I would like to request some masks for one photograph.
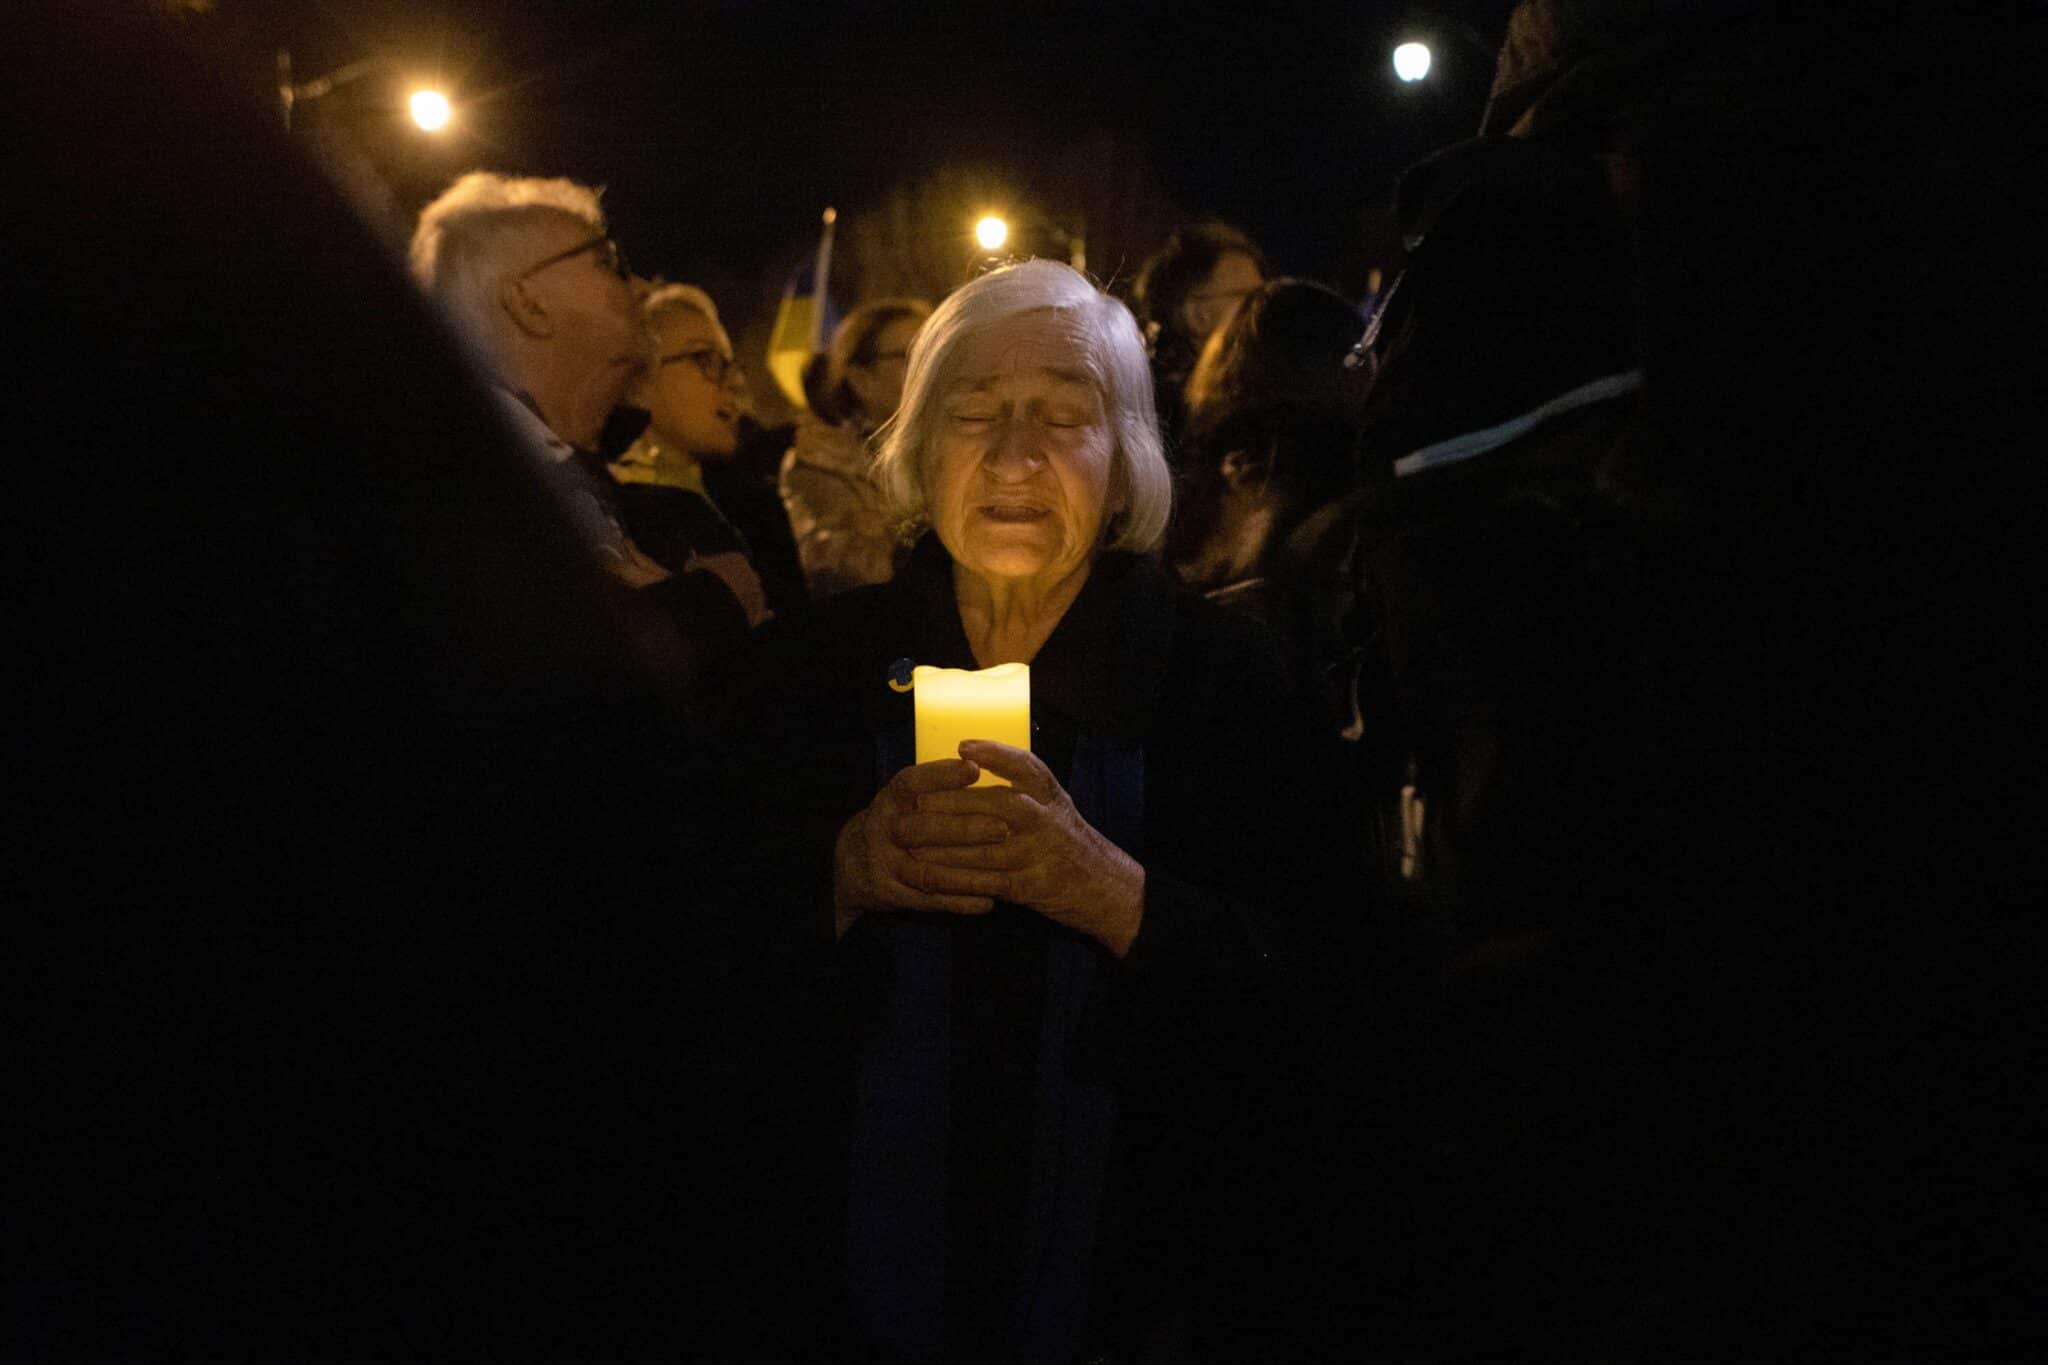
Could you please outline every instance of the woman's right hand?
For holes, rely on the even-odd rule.
[[[989,815],[919,812],[919,795],[968,788],[979,778],[980,768],[964,759],[944,759],[904,768],[841,828],[835,846],[834,883],[835,933],[842,936],[858,916],[871,910],[904,909],[971,915],[985,914],[993,908],[993,899],[968,890],[980,873],[917,860],[912,853],[919,848],[1001,843],[1009,831],[1001,820]]]

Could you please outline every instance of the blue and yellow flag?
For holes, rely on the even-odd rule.
[[[787,400],[800,410],[809,409],[802,382],[803,371],[813,355],[823,348],[839,321],[827,292],[836,212],[829,207],[823,213],[823,226],[819,246],[800,263],[782,295],[768,345],[767,368]]]

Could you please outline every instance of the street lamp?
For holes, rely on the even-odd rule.
[[[1394,72],[1402,83],[1412,85],[1428,79],[1437,65],[1435,46],[1439,40],[1463,42],[1488,67],[1495,61],[1496,51],[1468,22],[1440,12],[1428,10],[1412,10],[1404,26],[1405,32],[1391,53]]]
[[[299,104],[326,96],[338,88],[391,65],[391,58],[376,56],[350,63],[314,80],[301,83],[294,80],[291,56],[288,50],[280,49],[277,55],[278,93],[281,117],[286,131],[291,131],[294,107]],[[424,131],[437,132],[447,127],[453,117],[453,106],[446,94],[430,87],[414,91],[409,101],[410,113],[415,124]]]
[[[1069,231],[1055,223],[1046,222],[1033,215],[1026,227],[1030,233],[1041,234],[1066,251],[1069,263],[1075,270],[1086,271],[1085,237],[1080,230]],[[988,213],[974,224],[974,239],[985,254],[993,255],[1009,242],[1011,234],[1010,224],[1000,216]]]
[[[437,132],[445,128],[452,118],[452,107],[446,95],[437,90],[421,89],[412,94],[409,101],[409,109],[414,122],[422,131]]]

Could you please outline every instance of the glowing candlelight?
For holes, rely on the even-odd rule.
[[[967,739],[991,740],[1026,750],[1030,748],[1029,667],[1020,662],[977,671],[918,665],[913,671],[917,763],[958,757],[958,744]],[[1005,780],[984,770],[974,785],[1009,785]]]

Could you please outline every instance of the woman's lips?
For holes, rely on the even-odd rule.
[[[991,520],[1007,523],[1028,523],[1040,520],[1050,515],[1049,509],[1041,506],[1025,504],[985,504],[980,507],[981,514]]]

